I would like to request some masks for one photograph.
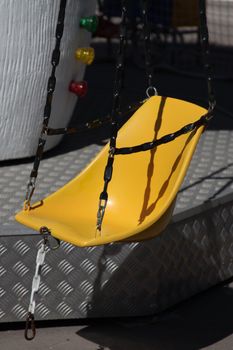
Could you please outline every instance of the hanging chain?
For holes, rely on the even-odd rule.
[[[58,66],[60,58],[60,47],[61,39],[63,35],[65,14],[67,0],[61,0],[60,3],[55,35],[56,39],[55,47],[53,51],[51,60],[52,70],[47,85],[47,93],[44,111],[42,129],[39,139],[35,158],[27,187],[25,202],[25,209],[30,208],[30,204],[34,191],[40,163],[43,153],[46,140],[46,130],[47,130],[51,114],[51,108],[53,96],[56,84],[56,67]],[[39,290],[41,275],[41,271],[48,249],[58,249],[60,242],[56,240],[58,244],[54,247],[50,247],[48,240],[48,234],[50,233],[48,229],[41,227],[40,232],[45,235],[42,243],[37,253],[35,273],[33,279],[29,307],[26,322],[25,333],[25,337],[28,341],[34,339],[36,332],[34,316],[36,301],[36,296]]]
[[[53,98],[53,94],[55,89],[56,83],[56,77],[55,75],[56,71],[56,67],[58,66],[60,58],[60,47],[61,39],[63,35],[64,23],[66,6],[67,0],[61,0],[56,28],[55,36],[56,40],[55,47],[52,53],[51,63],[52,67],[51,75],[48,80],[47,87],[47,94],[46,101],[44,109],[43,121],[42,130],[39,138],[38,145],[33,165],[33,168],[30,175],[27,187],[25,199],[25,209],[30,208],[30,204],[34,191],[40,163],[43,153],[46,141],[46,130],[47,130],[51,114],[51,107]]]
[[[207,83],[208,95],[209,105],[209,109],[212,110],[215,106],[216,103],[215,98],[213,86],[212,69],[210,62],[209,38],[208,28],[207,26],[206,5],[206,0],[199,0],[200,23],[200,35],[202,51],[203,62],[206,75]]]
[[[121,30],[119,45],[119,49],[117,58],[114,89],[113,98],[113,105],[111,115],[112,123],[111,121],[112,135],[110,141],[109,155],[108,158],[104,173],[104,186],[99,198],[99,205],[97,213],[97,221],[96,228],[98,233],[101,233],[101,228],[107,204],[108,198],[108,185],[111,180],[113,171],[114,156],[115,152],[117,135],[118,131],[118,118],[120,107],[120,97],[122,89],[124,72],[126,37],[126,17],[127,13],[126,6],[126,1],[122,0]]]
[[[34,315],[36,304],[36,296],[39,290],[40,283],[41,277],[41,273],[42,267],[44,263],[46,254],[48,251],[47,240],[45,236],[44,238],[39,249],[38,250],[36,260],[36,265],[35,272],[32,283],[31,293],[30,300],[26,321],[25,334],[25,338],[28,340],[33,340],[36,334],[36,329],[35,324]],[[29,335],[29,332],[31,332],[31,335]]]
[[[38,293],[40,285],[42,266],[44,265],[45,257],[49,250],[54,250],[58,249],[60,245],[60,241],[55,238],[56,245],[52,245],[49,240],[50,232],[47,227],[41,227],[40,232],[43,236],[43,240],[38,250],[36,260],[36,266],[34,275],[32,283],[30,299],[28,311],[26,321],[25,332],[25,336],[26,340],[33,340],[36,334],[35,320],[34,316],[36,305],[36,297]]]
[[[148,0],[142,0],[142,10],[143,30],[144,41],[145,61],[145,66],[146,70],[147,82],[148,85],[146,90],[146,94],[148,98],[154,95],[158,95],[157,90],[153,85],[153,69],[151,57],[151,37],[150,39],[151,32],[149,27],[148,16]]]

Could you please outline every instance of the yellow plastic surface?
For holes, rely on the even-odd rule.
[[[114,163],[113,176],[109,186],[109,199],[103,222],[101,235],[96,235],[96,218],[100,193],[103,187],[103,175],[108,153],[108,144],[83,172],[62,188],[45,199],[41,203],[37,203],[27,210],[23,210],[16,215],[16,219],[21,223],[36,230],[45,225],[54,237],[79,246],[91,246],[103,244],[115,241],[138,241],[158,235],[167,225],[171,217],[177,193],[183,180],[199,138],[203,130],[202,126],[197,131],[183,135],[170,142],[150,151],[142,152],[129,155],[116,155]],[[120,130],[117,142],[117,147],[130,146],[150,141],[177,130],[187,124],[195,121],[208,111],[194,104],[177,99],[155,96],[146,101]]]

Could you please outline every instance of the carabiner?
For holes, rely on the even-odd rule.
[[[51,231],[46,227],[44,226],[40,228],[39,232],[43,235],[44,241],[44,242],[50,250],[55,250],[59,248],[60,246],[60,240],[56,238],[51,235]],[[56,245],[52,245],[51,243],[51,239],[54,239],[56,243]]]
[[[26,320],[25,331],[24,333],[25,339],[29,341],[34,339],[36,334],[36,330],[34,316],[35,315],[30,312],[28,312]],[[29,331],[33,332],[31,333],[33,334],[29,335]]]

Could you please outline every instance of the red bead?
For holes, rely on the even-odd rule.
[[[71,81],[69,87],[69,91],[73,93],[77,96],[80,97],[84,97],[86,95],[87,91],[87,82],[85,81],[75,82],[77,81]]]

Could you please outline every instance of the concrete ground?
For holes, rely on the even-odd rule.
[[[214,288],[185,302],[171,310],[158,316],[130,319],[100,320],[69,322],[41,323],[37,331],[36,339],[30,342],[24,341],[22,325],[6,325],[0,324],[0,350],[32,350],[51,349],[58,350],[62,349],[69,350],[181,350],[211,349],[218,350],[233,350],[233,284],[229,284]],[[114,74],[112,62],[102,61],[87,69],[87,78],[89,85],[88,97],[79,103],[73,123],[105,115],[109,112],[111,104],[112,84]],[[159,93],[205,104],[206,96],[206,88],[202,79],[163,72],[157,74],[155,80]],[[218,102],[217,118],[213,121],[210,127],[214,129],[233,129],[232,114],[233,101],[231,96],[232,86],[232,81],[216,81],[215,85]],[[131,63],[126,76],[126,83],[125,104],[128,101],[133,102],[145,97],[145,82],[143,72]],[[72,136],[68,141],[67,137],[53,152],[60,152],[70,150],[77,146],[77,136]],[[91,137],[85,135],[79,136],[79,147],[95,140],[101,143],[102,133],[97,133]]]

